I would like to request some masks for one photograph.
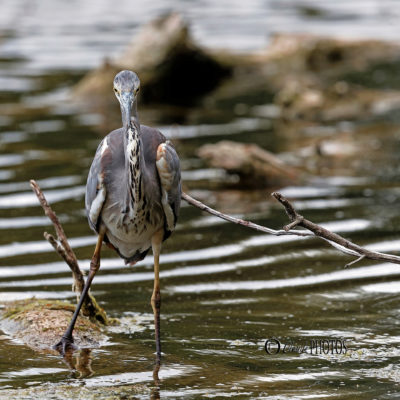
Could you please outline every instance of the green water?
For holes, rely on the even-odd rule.
[[[121,320],[123,325],[106,331],[109,339],[102,347],[76,354],[72,360],[75,370],[55,354],[34,351],[16,340],[6,331],[0,338],[0,398],[78,398],[71,390],[86,389],[100,398],[152,398],[174,398],[363,399],[399,399],[400,359],[399,310],[400,266],[364,260],[346,269],[351,259],[318,240],[268,236],[219,220],[183,203],[176,232],[164,245],[161,261],[161,330],[163,353],[159,384],[153,380],[155,349],[150,300],[153,285],[152,256],[133,267],[128,267],[108,248],[103,249],[102,266],[91,289],[108,314]],[[376,250],[398,254],[400,243],[398,228],[400,198],[399,177],[400,122],[396,112],[384,118],[360,117],[358,121],[320,125],[316,121],[305,129],[303,124],[289,126],[279,121],[259,116],[260,107],[270,102],[270,98],[257,98],[257,103],[237,108],[235,99],[216,109],[181,110],[139,106],[140,121],[159,127],[175,144],[182,161],[184,190],[218,210],[277,229],[289,222],[282,208],[269,194],[278,189],[290,199],[301,214],[358,243]],[[0,73],[5,87],[0,96],[0,303],[25,298],[73,299],[70,271],[43,238],[43,230],[53,230],[30,190],[28,182],[32,177],[38,181],[60,219],[83,268],[87,270],[96,239],[88,227],[84,211],[84,187],[88,170],[99,141],[119,120],[117,104],[104,114],[66,102],[69,88],[81,78],[84,68],[58,68],[28,67],[25,59],[9,55],[0,59]],[[308,171],[306,178],[289,187],[246,190],[233,186],[222,171],[208,168],[195,154],[201,144],[226,140],[254,142]],[[299,355],[297,347],[314,345],[328,340],[328,355],[309,348]],[[268,354],[263,346],[268,339],[280,340],[280,354]],[[326,157],[318,156],[314,146],[322,140],[327,140]],[[348,78],[363,84],[359,75]],[[180,125],[175,125],[178,113]]]
[[[224,222],[183,203],[177,230],[164,246],[161,266],[163,360],[161,365],[159,391],[153,382],[154,346],[150,301],[153,277],[151,256],[133,268],[125,267],[111,250],[103,249],[103,265],[94,281],[93,292],[109,314],[122,319],[123,327],[108,332],[109,343],[82,356],[84,366],[73,372],[58,356],[33,351],[6,335],[1,336],[0,382],[5,398],[11,396],[7,389],[25,388],[33,399],[33,390],[55,390],[60,385],[106,388],[142,384],[144,389],[131,397],[191,398],[235,396],[239,398],[395,398],[399,377],[398,295],[400,272],[398,266],[363,261],[347,269],[343,268],[351,259],[315,239],[276,238]],[[2,301],[31,297],[72,298],[70,273],[42,237],[43,230],[51,229],[27,183],[30,178],[37,179],[60,218],[83,267],[87,269],[95,239],[87,225],[83,209],[83,194],[87,171],[100,137],[101,126],[89,122],[101,119],[60,102],[44,108],[28,107],[7,96],[2,100],[1,109],[14,111],[3,117],[1,134],[0,207],[0,284]],[[339,158],[315,159],[315,167],[325,173],[292,187],[281,188],[303,215],[361,244],[396,253],[400,242],[397,229],[399,196],[397,167],[398,125],[369,121],[370,131],[361,135],[358,130],[366,127],[355,124],[351,140],[363,147],[366,157]],[[230,122],[201,127],[197,126],[165,129],[175,142],[182,159],[185,190],[219,210],[277,229],[287,222],[283,209],[270,198],[271,189],[244,191],[222,185],[221,172],[209,169],[195,157],[195,149],[203,143],[229,139],[265,143],[282,152],[294,145],[290,138],[283,139],[274,122],[264,129],[265,121],[253,117],[249,107],[249,114],[241,117],[255,122],[253,129],[239,130],[242,119],[224,110],[224,119]],[[327,355],[283,351],[283,345],[308,345],[317,340],[339,340],[345,343],[348,353],[330,349]],[[282,346],[281,354],[269,355],[264,348],[265,340],[277,338]],[[74,76],[51,80],[43,79],[53,92]]]

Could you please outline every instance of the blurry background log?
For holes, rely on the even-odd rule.
[[[263,187],[293,183],[299,178],[299,171],[287,165],[277,157],[271,153],[254,144],[247,144],[228,141],[221,141],[215,144],[207,144],[200,147],[198,151],[198,156],[206,161],[212,167],[225,169],[228,173],[237,175],[240,179],[238,183],[242,186],[251,187]]]
[[[400,65],[400,47],[397,43],[374,40],[354,40],[330,38],[307,34],[274,34],[265,50],[239,53],[226,50],[207,49],[195,43],[191,36],[188,25],[178,13],[171,13],[144,25],[123,54],[111,60],[106,60],[103,65],[87,74],[74,88],[73,98],[98,111],[104,108],[110,115],[110,109],[118,109],[111,89],[114,76],[120,69],[131,69],[137,72],[142,82],[140,101],[142,105],[150,103],[169,106],[168,113],[174,123],[188,116],[181,110],[200,105],[209,113],[220,106],[233,107],[238,103],[264,104],[273,102],[284,111],[280,113],[281,118],[288,119],[304,118],[314,120],[320,117],[325,120],[352,118],[359,115],[363,108],[373,111],[381,96],[387,97],[386,90],[392,89],[389,100],[398,104],[400,81],[398,87],[382,87],[381,76],[390,76],[389,82],[393,83]],[[144,122],[149,117],[144,113]],[[383,67],[385,74],[379,72]],[[177,106],[173,111],[170,106]]]
[[[124,54],[114,60],[108,60],[99,68],[87,74],[75,88],[75,95],[80,98],[89,98],[92,102],[104,98],[114,102],[112,87],[113,78],[117,72],[123,69],[130,69],[138,73],[142,84],[141,95],[141,101],[145,102],[165,103],[179,105],[194,105],[198,98],[216,87],[222,79],[230,74],[231,70],[228,66],[224,65],[194,43],[189,33],[188,25],[179,14],[173,13],[157,19],[144,26],[128,47]]]

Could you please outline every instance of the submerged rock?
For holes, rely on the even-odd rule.
[[[0,328],[7,334],[36,350],[51,349],[54,344],[58,342],[65,331],[70,321],[76,305],[65,302],[33,299],[26,300],[13,302],[7,305],[1,316],[0,323]],[[74,340],[76,345],[81,348],[86,347],[96,347],[107,340],[107,336],[103,334],[99,325],[91,321],[85,317],[79,316],[74,331]]]

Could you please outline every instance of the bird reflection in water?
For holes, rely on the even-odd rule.
[[[93,376],[95,372],[92,368],[92,350],[89,348],[83,348],[78,350],[70,347],[66,350],[64,355],[63,360],[71,371],[71,377],[78,379],[87,378]],[[153,369],[152,375],[153,379],[153,385],[150,392],[150,400],[160,400],[160,382],[159,373],[161,366],[161,357],[158,355],[156,355],[155,363]]]
[[[73,348],[68,348],[63,357],[64,361],[72,372],[73,377],[78,378],[86,378],[91,376],[95,373],[92,368],[92,358],[91,356],[92,350],[88,348],[83,348],[76,352]]]

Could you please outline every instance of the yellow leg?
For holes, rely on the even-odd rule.
[[[154,259],[154,284],[153,293],[151,299],[151,303],[154,315],[155,337],[156,342],[156,346],[157,362],[160,362],[161,356],[160,329],[160,319],[161,297],[160,293],[159,270],[159,258],[161,249],[161,245],[164,233],[163,230],[160,230],[154,234],[152,238],[152,247]]]
[[[67,329],[61,339],[54,347],[57,350],[64,356],[67,349],[75,347],[73,343],[74,342],[72,334],[76,321],[85,298],[89,290],[92,281],[94,277],[100,266],[100,255],[102,244],[104,237],[106,231],[105,226],[101,225],[99,232],[98,238],[94,253],[91,261],[89,273],[78,304],[75,310],[70,323]]]

